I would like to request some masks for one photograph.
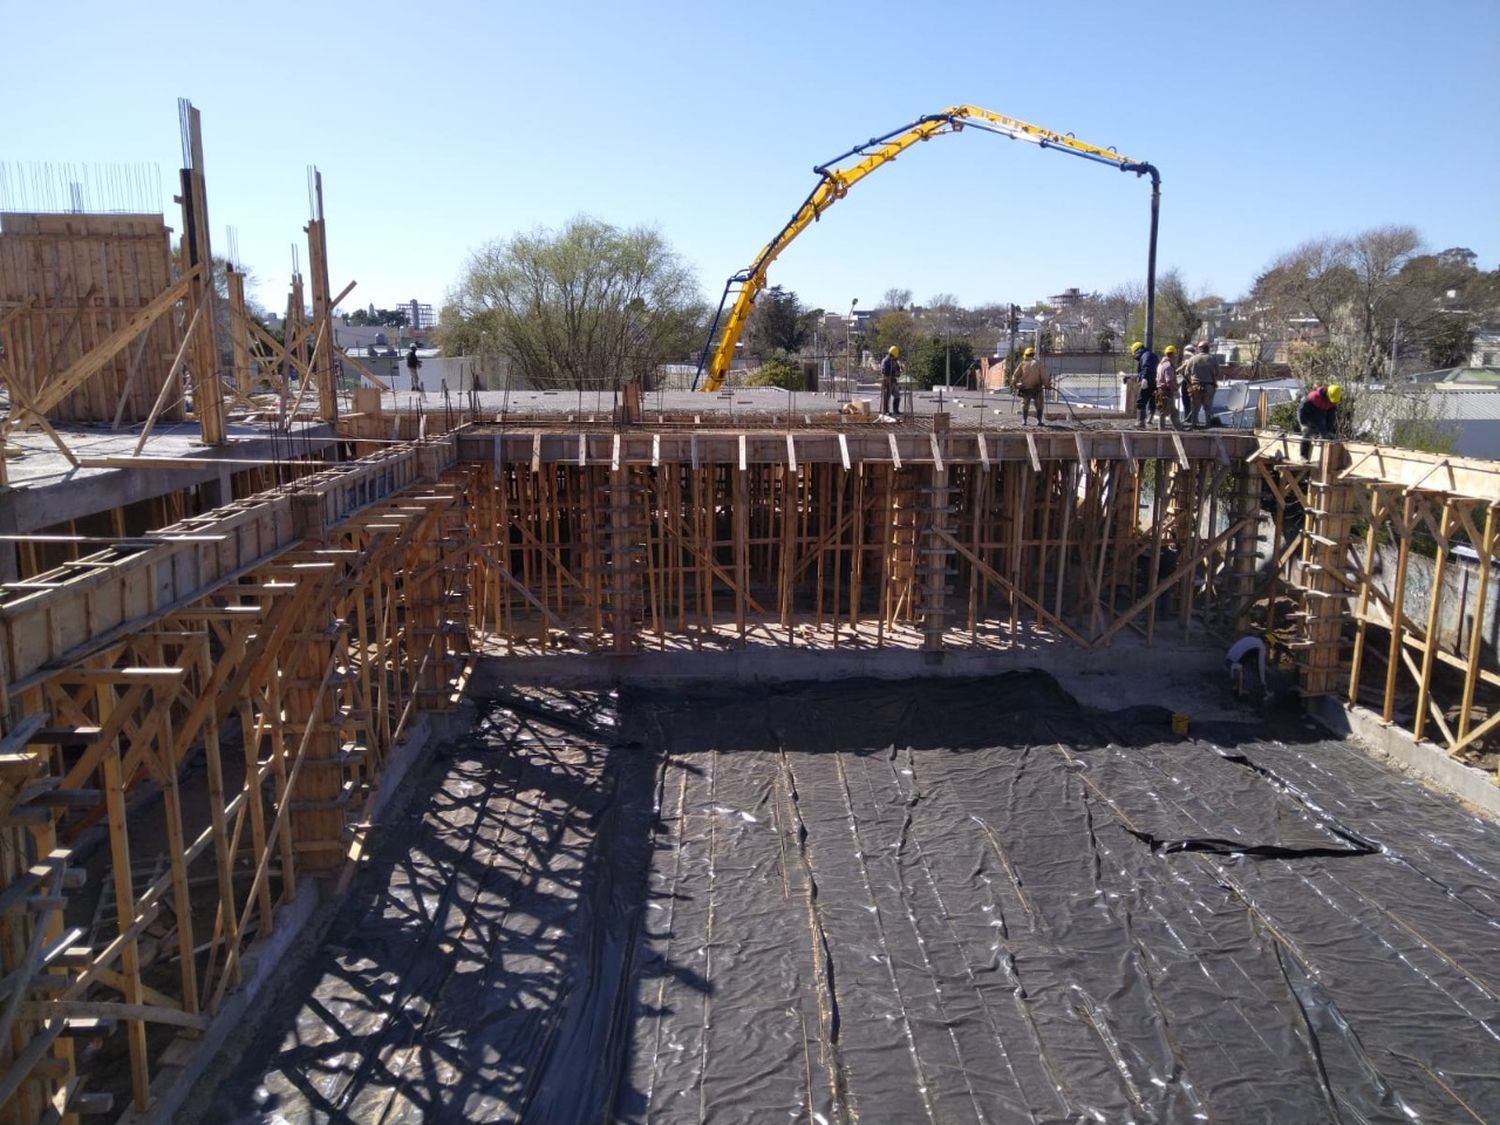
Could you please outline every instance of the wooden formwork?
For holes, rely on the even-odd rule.
[[[149,1108],[155,1075],[169,1077],[242,975],[246,943],[271,931],[280,909],[310,889],[305,876],[340,868],[354,849],[389,755],[416,711],[451,707],[467,671],[467,470],[451,471],[451,443],[427,457],[407,448],[271,495],[222,517],[219,525],[254,527],[255,536],[219,538],[211,555],[229,568],[185,567],[166,542],[155,557],[115,559],[113,577],[61,575],[7,608],[24,629],[36,621],[26,599],[94,605],[101,590],[178,580],[115,627],[77,645],[65,634],[37,648],[13,644],[7,703],[8,730],[0,761],[0,1121],[28,1122],[100,1109],[102,1089],[86,1087],[72,1044],[112,1029],[135,1109]],[[239,545],[243,565],[232,565],[225,544]]]
[[[1252,458],[1275,518],[1274,567],[1268,599],[1274,605],[1284,593],[1297,606],[1288,618],[1270,623],[1289,627],[1305,694],[1343,696],[1350,705],[1366,705],[1419,740],[1430,740],[1451,756],[1470,756],[1486,744],[1493,751],[1500,722],[1500,671],[1488,627],[1495,616],[1495,556],[1500,550],[1500,464],[1354,443],[1318,443],[1310,460],[1303,461],[1296,439],[1264,433]],[[1460,591],[1447,581],[1460,567],[1468,573]],[[1445,629],[1444,614],[1457,620]]]
[[[0,316],[6,345],[0,358],[5,381],[20,402],[34,401],[76,363],[170,288],[174,282],[168,230],[162,215],[8,214],[0,215]],[[133,347],[115,354],[91,380],[66,394],[47,413],[54,421],[142,421],[149,415],[167,365],[181,342],[183,325],[171,317],[162,317],[141,333]],[[175,419],[183,415],[176,404],[162,416]]]
[[[1167,435],[982,435],[959,433],[862,437],[852,450],[848,435],[559,434],[538,431],[461,437],[461,456],[486,467],[470,512],[478,567],[474,580],[476,624],[504,647],[595,651],[769,643],[784,646],[920,644],[931,652],[953,645],[1004,644],[1020,625],[1093,648],[1128,628],[1150,638],[1164,614],[1184,631],[1194,611],[1222,612],[1230,552],[1254,526],[1254,511],[1232,509],[1246,468],[1229,457],[1221,440],[1174,441]]]
[[[1436,585],[1461,540],[1477,547],[1479,620],[1500,532],[1500,466],[1331,444],[1305,466],[1280,439],[1210,434],[822,431],[488,430],[471,427],[343,464],[0,589],[5,728],[0,783],[0,1122],[94,1109],[73,1041],[104,1032],[130,1080],[118,1093],[145,1107],[244,975],[244,951],[320,873],[342,869],[365,845],[367,809],[400,734],[418,711],[451,706],[477,639],[510,652],[631,652],[649,649],[998,647],[1035,637],[1097,649],[1128,630],[1150,642],[1185,636],[1194,617],[1234,630],[1265,586],[1256,572],[1257,536],[1271,514],[1271,593],[1298,606],[1285,620],[1308,690],[1364,694],[1375,679],[1392,722],[1402,690],[1416,690],[1413,731],[1462,754],[1495,729],[1479,708],[1500,686],[1476,627],[1454,644],[1435,644],[1437,598],[1414,614],[1399,576],[1377,575],[1372,544],[1388,537],[1402,571],[1423,528],[1438,545]],[[79,907],[97,897],[112,904],[82,922]]]

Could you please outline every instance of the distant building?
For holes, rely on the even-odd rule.
[[[431,304],[419,303],[415,298],[408,303],[409,327],[418,332],[436,327],[437,319]]]

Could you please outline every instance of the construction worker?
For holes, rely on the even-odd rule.
[[[1027,421],[1031,407],[1035,405],[1038,426],[1044,423],[1043,409],[1045,400],[1045,393],[1052,385],[1050,377],[1043,362],[1036,357],[1034,347],[1026,347],[1022,354],[1022,361],[1015,371],[1011,385],[1021,399],[1023,427]]]
[[[1301,454],[1303,461],[1310,460],[1313,438],[1328,439],[1335,435],[1337,406],[1343,399],[1343,388],[1338,384],[1315,386],[1306,396],[1299,407],[1297,420],[1302,432]]]
[[[1160,359],[1153,350],[1147,347],[1141,341],[1135,341],[1130,348],[1137,363],[1138,392],[1136,405],[1139,427],[1146,428],[1148,416],[1154,412],[1155,398],[1156,374]]]
[[[1225,668],[1235,695],[1242,699],[1249,697],[1245,682],[1245,661],[1252,656],[1256,657],[1258,665],[1258,682],[1263,699],[1270,699],[1266,668],[1266,659],[1268,644],[1274,646],[1276,639],[1273,634],[1267,633],[1264,638],[1253,635],[1247,635],[1237,640],[1228,650],[1225,657]]]
[[[1168,345],[1164,350],[1156,371],[1156,399],[1158,426],[1159,430],[1165,430],[1169,414],[1173,429],[1181,429],[1181,424],[1178,406],[1178,381],[1175,363],[1177,348],[1173,345]]]
[[[905,367],[900,360],[900,350],[898,346],[893,345],[888,348],[888,352],[881,365],[882,385],[882,413],[899,419],[901,412],[901,396],[900,379]]]
[[[1199,428],[1197,421],[1201,409],[1203,419],[1202,428],[1208,428],[1211,423],[1213,402],[1216,391],[1219,371],[1217,359],[1210,350],[1210,341],[1204,339],[1198,343],[1196,351],[1184,364],[1182,375],[1190,396],[1186,419],[1190,428]]]
[[[411,388],[425,399],[425,393],[420,378],[419,372],[422,365],[422,361],[417,354],[417,344],[413,342],[406,357],[406,364],[411,381]]]

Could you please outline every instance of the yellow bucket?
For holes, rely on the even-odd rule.
[[[1190,717],[1182,713],[1174,713],[1171,717],[1171,724],[1173,733],[1178,736],[1187,736],[1189,732],[1189,725]]]

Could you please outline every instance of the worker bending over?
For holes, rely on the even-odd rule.
[[[1027,421],[1030,410],[1034,404],[1039,427],[1044,421],[1043,410],[1046,390],[1053,385],[1044,363],[1036,357],[1034,348],[1028,347],[1023,350],[1022,363],[1016,368],[1011,385],[1021,399],[1023,427]]]
[[[1306,396],[1299,407],[1297,420],[1302,432],[1301,456],[1304,461],[1311,459],[1312,438],[1327,439],[1335,437],[1337,405],[1342,401],[1343,389],[1339,384],[1315,386]]]
[[[1225,659],[1225,668],[1236,697],[1243,699],[1248,697],[1245,679],[1245,663],[1252,655],[1257,659],[1258,682],[1263,698],[1269,699],[1270,695],[1267,679],[1266,664],[1267,640],[1274,644],[1276,638],[1271,634],[1266,634],[1266,639],[1253,635],[1247,635],[1239,639],[1228,649]]]

